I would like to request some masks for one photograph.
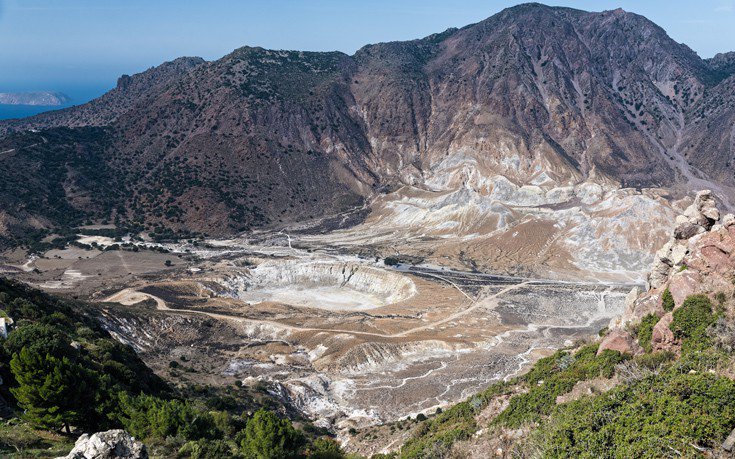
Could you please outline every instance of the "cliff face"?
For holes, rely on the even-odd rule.
[[[711,188],[722,202],[732,199],[735,178],[731,172],[733,148],[729,140],[731,66],[726,56],[706,62],[643,17],[620,10],[598,13],[528,4],[508,9],[480,23],[417,40],[366,46],[351,57],[340,53],[311,53],[242,48],[212,63],[186,57],[133,77],[123,77],[114,91],[84,106],[14,122],[0,122],[0,132],[17,132],[0,139],[0,151],[21,151],[32,146],[40,160],[57,145],[53,142],[37,144],[20,130],[61,126],[110,126],[95,141],[107,144],[99,158],[125,185],[91,217],[224,235],[242,230],[337,214],[363,204],[367,199],[403,186],[434,194],[470,191],[495,211],[474,217],[491,220],[512,212],[507,206],[573,206],[581,200],[566,188],[591,183],[607,187],[662,188],[678,197],[692,188]],[[82,187],[75,192],[94,199],[97,176],[77,169],[58,172],[59,187],[72,180]],[[9,154],[2,159],[11,175],[28,164],[22,154]],[[54,225],[55,219],[39,210],[26,224]],[[71,131],[63,136],[85,150],[88,137]],[[60,197],[76,208],[80,206],[68,190]],[[510,193],[519,199],[497,199]]]
[[[680,307],[687,297],[700,294],[709,296],[714,303],[722,302],[719,296],[731,290],[735,276],[735,216],[731,214],[721,216],[710,191],[702,191],[697,194],[694,202],[676,221],[677,225],[670,240],[657,252],[648,279],[648,290],[637,295],[634,290],[629,297],[624,314],[611,322],[611,331],[601,344],[600,349],[613,349],[631,353],[638,353],[642,351],[634,341],[628,326],[638,324],[646,316],[653,313],[659,320],[653,329],[652,350],[677,350],[679,345],[669,327],[673,319],[673,312]],[[668,294],[673,302],[666,304]]]

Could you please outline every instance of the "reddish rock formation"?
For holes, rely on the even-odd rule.
[[[643,350],[629,331],[621,329],[615,329],[608,333],[603,339],[599,347],[598,354],[599,354],[604,350],[613,350],[622,353],[635,355],[643,352]]]
[[[654,352],[661,351],[675,351],[677,344],[674,335],[669,326],[673,320],[673,314],[670,312],[665,314],[653,328],[651,343]]]
[[[649,277],[649,290],[629,302],[623,315],[613,320],[610,325],[611,331],[601,344],[599,349],[630,350],[629,341],[633,338],[626,328],[648,314],[654,314],[661,318],[653,328],[652,345],[654,351],[678,351],[678,345],[669,327],[672,321],[672,313],[663,311],[660,300],[664,291],[667,287],[675,301],[675,308],[679,307],[689,295],[706,294],[713,298],[717,293],[731,290],[735,276],[735,216],[728,214],[721,218],[710,191],[699,191],[695,200],[677,220],[678,224],[670,241],[658,252]]]

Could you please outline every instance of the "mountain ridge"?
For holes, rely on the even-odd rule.
[[[134,80],[151,81],[152,74],[121,78],[116,90],[80,108],[0,124],[0,132],[53,127],[110,126],[104,132],[108,146],[100,158],[130,185],[107,211],[106,219],[151,228],[158,226],[222,236],[257,227],[280,226],[305,219],[325,217],[360,207],[383,192],[407,186],[438,193],[468,187],[483,196],[497,195],[499,176],[517,186],[540,187],[544,192],[589,181],[634,188],[666,188],[676,198],[695,188],[712,188],[725,204],[733,195],[735,176],[720,165],[731,164],[734,150],[727,143],[727,130],[717,126],[701,129],[691,120],[698,109],[705,120],[714,109],[723,120],[735,116],[735,98],[727,89],[727,56],[705,61],[646,18],[619,10],[597,13],[527,3],[503,11],[483,21],[416,40],[366,45],[353,55],[241,48],[211,63],[192,57],[160,71],[159,84],[134,94],[123,104],[118,97]],[[0,139],[3,151],[23,144],[23,132]],[[5,160],[24,162],[16,153]]]

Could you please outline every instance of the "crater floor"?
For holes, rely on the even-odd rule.
[[[168,361],[182,356],[201,372],[196,377],[226,383],[235,379],[250,385],[266,381],[270,390],[323,425],[341,430],[427,413],[460,401],[497,380],[513,376],[531,362],[575,340],[594,334],[623,309],[624,298],[633,285],[559,281],[456,271],[424,265],[388,267],[373,257],[360,257],[327,250],[306,250],[271,244],[259,245],[242,241],[210,247],[186,275],[177,274],[143,282],[97,299],[121,305],[109,310],[107,328],[131,344],[160,371],[166,373]],[[130,316],[124,310],[155,299],[155,310]],[[216,334],[201,333],[202,322],[215,320],[223,328]]]

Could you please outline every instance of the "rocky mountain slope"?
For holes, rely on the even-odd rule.
[[[480,23],[411,41],[367,45],[351,57],[341,53],[314,53],[242,48],[212,63],[186,58],[120,81],[117,89],[88,105],[18,121],[0,122],[3,173],[13,176],[47,168],[44,158],[57,149],[57,135],[70,147],[67,160],[42,182],[53,181],[54,195],[35,180],[23,181],[28,194],[61,200],[89,219],[117,220],[121,224],[227,236],[252,227],[276,226],[341,213],[379,200],[379,213],[405,199],[428,208],[427,224],[451,211],[459,222],[487,221],[482,234],[507,229],[507,220],[536,219],[540,211],[575,208],[584,200],[623,216],[638,200],[614,192],[621,188],[654,188],[658,196],[676,197],[693,188],[709,188],[729,206],[735,181],[731,165],[734,152],[731,141],[733,68],[727,55],[705,61],[644,17],[620,10],[597,13],[527,4],[505,10]],[[46,208],[9,207],[14,189],[6,187],[1,196],[0,232],[6,239],[24,228],[52,227],[63,223]],[[94,172],[75,167],[74,153],[95,149],[102,168],[124,184],[102,200],[96,190],[107,187]],[[641,198],[663,222],[675,214],[656,198]],[[72,125],[71,131],[53,131],[41,141],[24,130]],[[558,229],[586,220],[595,210],[583,209],[577,221],[543,220]],[[596,201],[577,189],[600,185],[609,193]],[[610,234],[610,214],[600,213],[607,221],[588,231]],[[462,223],[454,235],[476,234],[476,227]],[[79,126],[109,126],[91,136]],[[632,254],[651,249],[633,244]]]
[[[4,120],[0,126],[0,133],[4,134],[31,129],[42,129],[61,126],[67,127],[102,126],[112,123],[122,114],[134,109],[138,105],[146,103],[147,98],[157,96],[165,87],[184,75],[193,68],[205,62],[203,59],[182,57],[170,62],[165,63],[136,75],[124,75],[119,78],[116,88],[89,103],[60,110],[40,114],[30,118],[11,120]]]

